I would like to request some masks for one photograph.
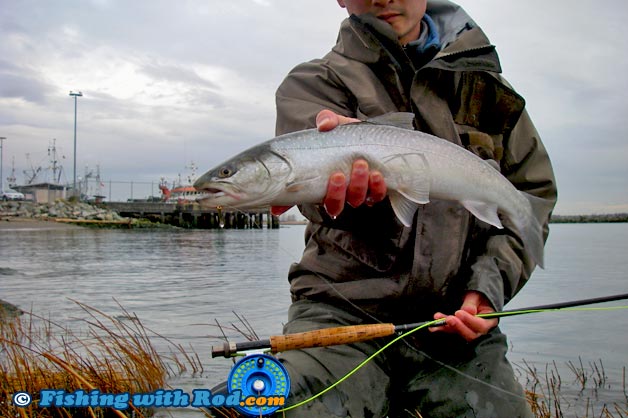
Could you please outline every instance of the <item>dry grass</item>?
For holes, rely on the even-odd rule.
[[[114,317],[75,301],[85,314],[76,331],[49,320],[28,313],[18,318],[0,318],[0,418],[52,418],[87,417],[96,418],[133,416],[139,418],[150,416],[152,411],[136,409],[133,405],[128,411],[120,411],[110,408],[38,408],[37,397],[41,389],[63,389],[67,392],[97,389],[102,393],[132,393],[149,392],[164,388],[168,377],[177,376],[185,372],[202,373],[202,366],[196,354],[189,355],[182,347],[167,339],[171,352],[166,355],[157,352],[151,343],[151,338],[165,338],[145,328],[137,317],[120,307],[122,314]],[[622,371],[621,389],[613,388],[613,394],[621,393],[620,399],[599,403],[599,397],[609,390],[611,385],[601,360],[585,365],[580,359],[578,363],[568,362],[561,373],[555,361],[540,370],[525,361],[518,369],[534,414],[538,418],[578,417],[583,418],[628,418],[628,394],[626,382],[626,367]],[[11,404],[12,395],[20,390],[35,395],[35,400],[28,408],[17,408]],[[238,317],[242,326],[218,327],[252,338],[256,337],[249,323]],[[217,415],[228,418],[241,416],[234,411],[222,409]]]
[[[133,415],[138,418],[149,416],[151,411],[140,410],[132,406],[125,413],[109,408],[39,408],[37,397],[41,389],[63,389],[67,392],[97,389],[102,393],[133,393],[153,391],[165,387],[167,377],[180,374],[186,371],[202,372],[198,358],[188,355],[181,347],[169,342],[171,347],[170,354],[166,356],[157,353],[149,340],[160,335],[146,329],[136,316],[122,309],[123,315],[116,318],[75,301],[85,313],[77,332],[51,321],[28,313],[21,317],[0,322],[0,417],[35,417],[39,418],[60,417],[109,417]],[[26,408],[14,407],[11,402],[12,396],[17,391],[25,391],[34,396],[34,402]]]
[[[526,396],[535,418],[563,418],[567,417],[584,418],[628,418],[628,391],[626,371],[626,366],[622,368],[621,392],[621,398],[606,403],[595,402],[608,391],[618,392],[612,385],[618,386],[617,382],[610,383],[601,360],[584,365],[580,358],[578,364],[571,361],[566,363],[567,372],[559,372],[559,368],[555,362],[545,365],[544,370],[539,370],[524,360],[523,366],[518,366],[521,380],[525,387]],[[258,339],[251,325],[243,318],[234,313],[239,323],[228,326],[218,324],[214,325],[220,329],[222,335],[213,337],[228,340],[225,330],[230,332],[249,341]],[[217,418],[237,418],[242,416],[235,411],[224,408],[217,412]],[[412,413],[418,418],[423,418],[419,410]],[[573,392],[577,392],[577,396],[573,396]]]
[[[536,418],[560,418],[567,417],[590,418],[628,418],[628,394],[626,384],[626,367],[622,367],[622,378],[621,387],[623,400],[616,395],[620,390],[613,388],[609,382],[601,360],[584,365],[579,357],[578,365],[571,361],[567,362],[568,375],[561,374],[556,363],[546,364],[544,370],[539,370],[534,366],[524,361],[524,365],[518,368],[523,371],[527,398]],[[602,399],[612,399],[606,401]],[[615,395],[608,396],[611,393]]]

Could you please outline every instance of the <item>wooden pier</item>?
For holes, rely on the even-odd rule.
[[[280,227],[278,217],[271,215],[270,210],[243,212],[201,208],[198,204],[178,204],[155,202],[107,202],[99,205],[115,211],[125,217],[148,219],[154,221],[186,228],[213,229],[223,228],[228,229],[261,229],[265,227],[271,229]]]

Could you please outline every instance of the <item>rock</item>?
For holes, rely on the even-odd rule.
[[[16,306],[2,300],[0,300],[0,321],[5,321],[8,319],[14,318],[23,314],[24,312]]]
[[[62,218],[114,221],[127,219],[115,212],[94,206],[90,204],[81,202],[67,202],[59,200],[53,203],[41,204],[27,201],[19,202],[0,202],[0,218],[4,219],[17,218],[47,219]]]

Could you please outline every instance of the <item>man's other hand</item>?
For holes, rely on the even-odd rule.
[[[475,291],[468,291],[463,298],[463,303],[460,310],[456,311],[454,315],[446,315],[439,312],[434,315],[434,319],[446,319],[446,325],[439,327],[429,328],[433,332],[439,332],[456,333],[463,337],[468,342],[472,341],[481,336],[486,334],[498,324],[498,319],[485,319],[475,315],[480,314],[491,313],[495,311],[488,300],[482,293]]]

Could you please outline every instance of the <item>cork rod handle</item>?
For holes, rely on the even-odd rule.
[[[395,326],[392,324],[372,324],[368,325],[362,325],[328,328],[305,332],[285,335],[274,336],[270,337],[271,352],[276,353],[290,350],[315,347],[322,347],[360,342],[377,338],[389,336],[395,333]]]

